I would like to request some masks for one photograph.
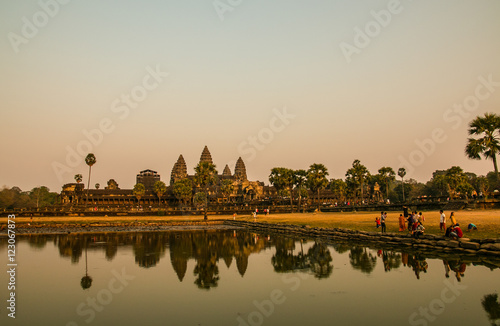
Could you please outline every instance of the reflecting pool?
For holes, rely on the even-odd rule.
[[[200,230],[195,231],[95,234],[36,235],[17,238],[16,261],[16,319],[9,318],[7,308],[9,275],[5,272],[0,273],[0,325],[218,325],[463,325],[500,325],[500,271],[495,264],[476,258],[453,256],[428,258],[414,252],[390,251],[347,243],[323,243],[317,240],[293,238],[235,230]],[[3,268],[7,270],[7,238],[0,238],[0,252]]]

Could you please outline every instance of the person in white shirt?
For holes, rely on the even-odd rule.
[[[446,217],[443,211],[444,210],[440,210],[440,230],[442,231],[446,231]]]

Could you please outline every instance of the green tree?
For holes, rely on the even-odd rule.
[[[488,198],[489,184],[488,178],[484,176],[480,176],[476,178],[475,183],[475,187],[478,194],[480,193],[484,194],[483,195],[486,199]]]
[[[174,183],[173,188],[173,192],[175,197],[185,205],[191,200],[193,190],[193,186],[191,180],[185,178]]]
[[[220,191],[224,199],[228,198],[233,192],[234,190],[233,182],[229,179],[224,179],[221,183]]]
[[[295,177],[294,171],[291,169],[281,167],[277,167],[272,169],[269,178],[270,183],[276,188],[278,192],[285,190],[287,190],[289,194],[290,200],[290,206],[293,213],[293,188],[295,180],[294,175]]]
[[[398,169],[398,176],[401,177],[401,182],[403,186],[401,187],[402,191],[403,198],[403,202],[405,202],[405,195],[404,178],[406,174],[406,169],[402,167]]]
[[[333,194],[341,201],[345,201],[346,196],[347,192],[347,185],[345,181],[341,179],[332,179],[330,182],[329,187]]]
[[[466,173],[464,173],[463,169],[457,166],[453,166],[446,171],[445,177],[448,188],[448,192],[450,197],[452,198],[456,197],[459,193],[464,194],[467,198],[471,194],[474,189],[470,183],[469,184],[469,179]]]
[[[298,209],[300,212],[301,206],[301,202],[305,192],[307,193],[305,186],[307,182],[307,171],[303,170],[304,169],[301,169],[293,171],[294,177],[294,183],[295,187],[297,190],[299,202],[298,203]]]
[[[389,188],[390,182],[394,181],[395,179],[395,174],[394,170],[390,167],[383,167],[378,170],[378,172],[381,178],[384,182],[384,185],[386,193],[386,199],[389,198]]]
[[[469,136],[465,150],[466,156],[471,159],[481,159],[481,154],[485,159],[489,159],[493,160],[494,170],[498,181],[499,175],[496,156],[500,151],[500,115],[489,113],[485,113],[484,117],[479,116],[470,122],[468,132]]]
[[[82,175],[80,174],[76,174],[74,177],[75,181],[78,183],[80,183],[82,180]]]
[[[197,192],[194,197],[193,200],[195,205],[198,206],[205,206],[206,204],[206,198],[207,196],[205,192]]]
[[[136,197],[140,203],[140,201],[141,197],[145,195],[146,189],[145,191],[145,186],[141,183],[137,183],[133,188],[133,193]]]
[[[346,183],[350,184],[353,186],[358,185],[359,189],[362,201],[364,198],[364,185],[370,178],[370,174],[368,170],[365,166],[361,164],[359,160],[353,160],[352,168],[348,169],[346,173]]]
[[[327,177],[329,174],[327,168],[322,164],[315,164],[311,164],[307,172],[307,184],[309,188],[313,193],[317,193],[318,212],[320,210],[320,191],[328,186],[328,181]]]
[[[34,206],[37,208],[42,208],[48,206],[50,206],[56,204],[58,197],[59,199],[59,194],[52,192],[50,192],[49,188],[48,188],[44,186],[39,186],[41,187],[36,187],[32,189],[29,193],[29,197],[32,204]]]
[[[159,200],[159,204],[161,204],[161,198],[166,191],[167,191],[167,187],[165,183],[162,181],[159,180],[155,182],[153,186],[154,190],[154,191],[157,195]]]
[[[209,190],[209,186],[214,185],[217,180],[217,173],[216,166],[209,162],[200,162],[195,168],[195,181],[196,185],[204,189],[205,195],[204,220],[207,220],[208,198]]]
[[[96,158],[94,154],[93,153],[89,153],[86,157],[85,159],[85,163],[89,166],[89,175],[87,189],[87,195],[86,206],[88,203],[88,199],[90,183],[91,175],[91,170],[92,166],[96,163]]]
[[[447,191],[447,187],[448,187],[446,178],[444,174],[435,174],[431,180],[429,185],[430,187],[430,193],[431,195],[444,196]]]

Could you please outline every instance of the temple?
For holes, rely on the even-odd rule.
[[[192,192],[193,198],[195,193],[204,190],[194,185],[195,175],[189,174],[186,162],[181,153],[171,170],[170,179],[167,183],[167,191],[159,198],[155,193],[154,184],[162,179],[158,172],[148,169],[139,172],[136,176],[136,184],[141,182],[145,187],[146,193],[138,198],[134,194],[132,189],[120,189],[117,182],[111,178],[104,189],[89,189],[88,196],[83,183],[70,183],[64,185],[61,193],[62,203],[66,205],[80,205],[84,204],[96,206],[102,205],[130,207],[136,205],[154,205],[179,206],[179,200],[175,195],[173,190],[175,183],[187,179],[191,180],[194,186]],[[233,175],[228,164],[217,175],[215,184],[208,188],[210,202],[220,204],[241,204],[260,200],[270,196],[274,189],[259,181],[248,181],[246,167],[243,160],[240,156],[235,163]],[[206,162],[214,164],[211,153],[206,145],[201,154],[199,163]]]

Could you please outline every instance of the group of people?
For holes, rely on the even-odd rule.
[[[420,212],[414,211],[410,213],[405,205],[403,208],[403,213],[399,217],[399,231],[401,232],[407,230],[413,237],[418,238],[424,234],[425,226],[424,228],[423,222],[425,222],[425,216]],[[440,230],[445,232],[445,236],[454,239],[458,239],[463,237],[463,232],[457,222],[454,212],[451,212],[449,219],[451,226],[446,229],[446,216],[442,210],[440,210]],[[377,228],[381,227],[381,232],[386,233],[386,224],[387,212],[381,212],[381,216],[375,218],[376,226]],[[468,226],[468,231],[477,230],[476,224],[470,223]]]

